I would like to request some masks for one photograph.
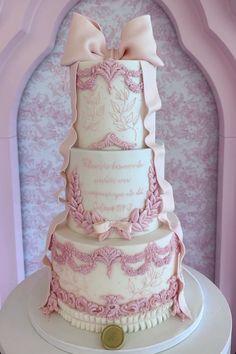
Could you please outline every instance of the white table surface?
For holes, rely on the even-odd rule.
[[[181,343],[162,353],[169,354],[230,354],[231,331],[232,321],[229,307],[225,299],[217,287],[201,273],[189,268],[194,276],[198,279],[204,292],[205,304],[205,308],[202,320],[198,328],[186,339]],[[38,271],[24,281],[11,293],[0,312],[0,350],[1,354],[62,354],[62,351],[50,345],[38,335],[32,326],[28,317],[28,310],[27,310],[29,291],[36,282],[42,271]],[[122,354],[122,349],[116,352]]]

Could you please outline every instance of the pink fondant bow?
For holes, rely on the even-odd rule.
[[[101,241],[109,237],[110,232],[112,228],[116,230],[122,237],[129,240],[131,237],[130,232],[131,234],[132,229],[132,225],[130,222],[126,221],[105,221],[101,223],[97,223],[93,225],[94,229],[94,230],[98,235],[99,233],[99,240]]]
[[[153,34],[150,16],[146,15],[135,18],[124,25],[121,34],[120,44],[118,49],[108,49],[106,46],[106,41],[100,26],[95,22],[75,12],[73,16],[69,33],[62,61],[62,65],[71,65],[78,61],[96,60],[109,59],[109,58],[116,59],[131,60],[129,59],[144,60],[155,66],[162,66],[164,65],[162,61],[158,56],[156,52],[156,43]]]

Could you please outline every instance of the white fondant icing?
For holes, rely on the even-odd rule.
[[[83,205],[85,210],[98,212],[101,216],[110,221],[117,220],[128,220],[130,213],[136,208],[144,208],[150,186],[149,177],[149,170],[152,162],[153,156],[151,149],[146,149],[122,151],[93,151],[76,148],[72,148],[71,151],[70,163],[67,172],[68,177],[75,171],[78,175]],[[68,226],[73,230],[79,233],[86,233],[76,222],[70,214],[68,217]],[[145,234],[154,230],[158,227],[158,219],[154,217],[144,231],[136,233],[139,235]],[[112,232],[111,237],[120,237],[116,232]],[[69,194],[70,185],[67,184],[67,197]],[[164,167],[160,166],[160,169]]]
[[[109,133],[115,133],[118,138],[130,144],[135,144],[135,148],[140,148],[144,147],[144,133],[143,120],[146,109],[143,96],[143,92],[132,92],[127,86],[124,81],[124,77],[120,75],[115,76],[112,82],[112,87],[109,92],[108,82],[102,76],[97,75],[94,88],[85,90],[77,88],[77,106],[78,118],[75,126],[78,136],[78,141],[76,146],[83,148],[90,148],[91,145],[100,141]],[[123,65],[130,70],[141,70],[140,63],[138,60],[119,60],[119,64]],[[79,63],[79,70],[82,69],[90,68],[99,63],[98,61],[84,61]],[[110,146],[107,150],[120,150],[119,146]],[[132,78],[133,82],[140,83],[140,77]],[[83,81],[88,80],[86,77]]]

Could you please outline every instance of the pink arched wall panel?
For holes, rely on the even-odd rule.
[[[0,186],[1,190],[0,207],[0,222],[2,229],[0,244],[0,255],[2,272],[0,278],[0,294],[2,302],[10,291],[24,276],[22,244],[18,162],[17,153],[16,121],[19,102],[24,87],[29,77],[35,68],[50,51],[53,46],[58,27],[63,17],[77,1],[57,0],[49,3],[45,0],[37,2],[22,0],[17,11],[17,20],[11,23],[7,20],[11,18],[12,9],[16,10],[16,1],[9,0],[2,3],[0,18],[0,70],[1,74],[0,95],[1,99],[0,114],[0,140],[1,162],[3,167],[0,171]],[[235,58],[236,44],[233,40],[235,33],[234,9],[231,1],[209,0],[179,0],[178,3],[170,0],[156,1],[161,5],[172,19],[178,33],[180,41],[183,47],[201,67],[208,79],[216,98],[218,108],[220,129],[218,183],[216,276],[217,282],[229,301],[232,311],[236,314],[236,305],[233,298],[236,288],[236,280],[233,274],[235,241],[234,234],[236,220],[235,215],[236,209],[234,183],[236,176],[236,165],[234,155],[235,148],[236,126],[234,117],[235,107],[234,93],[236,88],[235,73],[236,62]],[[217,25],[221,19],[221,26]]]

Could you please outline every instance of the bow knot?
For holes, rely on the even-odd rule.
[[[62,65],[71,65],[76,62],[82,61],[112,59],[119,60],[145,60],[155,66],[162,66],[164,65],[162,61],[156,53],[156,44],[154,39],[150,17],[149,15],[140,16],[132,20],[125,24],[122,30],[119,48],[117,49],[112,48],[108,49],[106,45],[106,41],[100,26],[94,21],[77,13],[73,13],[71,25],[68,36],[62,61]]]
[[[119,49],[113,48],[107,48],[106,53],[104,59],[110,59],[117,60],[119,57]]]
[[[103,221],[105,222],[97,223],[96,223],[93,225],[94,229],[95,232],[100,235],[99,238],[99,240],[103,240],[109,237],[111,229],[115,229],[122,237],[126,239],[130,239],[131,237],[132,225],[130,222],[126,221]]]

